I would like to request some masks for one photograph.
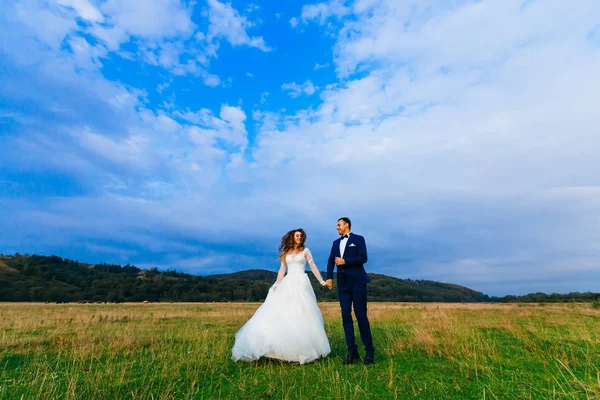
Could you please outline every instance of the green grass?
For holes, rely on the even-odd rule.
[[[375,365],[342,366],[345,349],[338,304],[321,303],[332,351],[329,357],[304,366],[265,360],[250,363],[232,362],[230,357],[235,333],[252,314],[259,304],[169,304],[73,305],[0,303],[0,398],[15,399],[57,398],[74,399],[217,399],[298,398],[347,399],[600,399],[600,311],[587,304],[555,305],[435,304],[376,303],[370,305],[369,312],[377,351]]]

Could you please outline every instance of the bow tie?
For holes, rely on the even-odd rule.
[[[347,238],[350,236],[347,234],[341,237],[342,240]]]

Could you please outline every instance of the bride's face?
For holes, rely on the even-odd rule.
[[[302,233],[300,231],[296,231],[294,234],[294,241],[296,245],[300,245],[302,242]]]

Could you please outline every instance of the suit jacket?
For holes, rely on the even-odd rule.
[[[337,265],[337,272],[338,286],[339,290],[350,288],[357,284],[365,284],[371,281],[364,268],[364,264],[368,261],[367,249],[364,237],[353,233],[351,233],[346,243],[344,254],[345,265]],[[333,279],[333,273],[335,266],[335,257],[341,257],[339,247],[342,239],[340,238],[333,242],[327,266],[327,279]]]

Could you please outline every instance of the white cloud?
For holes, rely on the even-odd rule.
[[[251,47],[255,47],[263,51],[267,52],[271,50],[265,43],[264,39],[260,36],[254,37],[249,36],[246,30],[254,25],[246,18],[240,15],[238,11],[233,8],[230,3],[222,3],[217,0],[208,0],[209,8],[209,20],[210,24],[208,29],[207,40],[212,41],[215,39],[222,38],[226,40],[233,46],[238,46],[243,45]]]
[[[170,86],[170,82],[163,82],[165,83],[158,84],[156,88],[156,91],[159,93],[161,93]]]
[[[329,0],[331,1],[307,5],[303,6],[301,14],[302,20],[306,22],[308,21],[317,20],[322,26],[330,17],[343,17],[351,13],[351,8],[344,6],[345,0]]]
[[[68,33],[77,29],[77,25],[74,19],[60,10],[55,10],[48,8],[42,7],[39,1],[35,0],[25,0],[25,1],[14,4],[7,5],[6,15],[9,20],[13,19],[27,26],[28,30],[27,35],[48,45],[55,49],[59,48],[63,40]]]
[[[582,19],[581,10],[587,10],[593,14],[593,9],[599,7],[591,0],[584,0],[577,6],[564,11],[561,25],[556,24],[556,8],[547,8],[534,1],[522,8],[522,1],[510,0],[509,1],[469,2],[438,4],[434,7],[428,2],[418,4],[387,1],[375,3],[375,8],[365,6],[356,21],[348,22],[340,32],[341,36],[337,46],[337,63],[342,73],[355,71],[361,64],[373,61],[396,65],[417,60],[421,68],[451,68],[456,65],[466,68],[476,69],[491,63],[502,62],[509,52],[533,42],[542,42],[555,34],[557,40],[567,34],[566,29]],[[549,3],[557,6],[560,2],[553,0]],[[506,21],[510,21],[511,29],[506,28]],[[592,16],[583,18],[590,20]]]
[[[230,163],[230,155],[243,151],[248,144],[244,112],[236,107],[222,106],[219,118],[207,111],[208,126],[198,127],[194,122],[179,119],[176,105],[170,104],[168,113],[150,110],[146,91],[108,81],[99,71],[100,61],[108,50],[100,45],[92,45],[83,37],[65,30],[66,46],[61,49],[37,46],[37,37],[15,17],[10,28],[14,36],[0,38],[0,43],[7,53],[11,74],[0,76],[0,84],[3,94],[18,104],[25,99],[31,102],[39,112],[19,119],[20,133],[1,143],[15,149],[20,148],[27,152],[27,157],[21,157],[18,162],[24,170],[31,168],[45,168],[82,180],[82,185],[109,193],[127,195],[138,192],[137,196],[166,196],[182,191],[192,191],[215,183]],[[180,49],[176,42],[170,47],[166,45],[164,52],[159,52],[155,62],[176,68],[176,57],[169,52],[177,53]],[[208,84],[219,84],[219,78],[201,71],[199,75]],[[211,138],[206,145],[197,140],[200,134]],[[161,91],[169,84],[163,83],[156,88]],[[16,87],[14,81],[22,82]]]
[[[227,105],[223,105],[221,109],[220,115],[221,119],[231,124],[234,130],[243,131],[245,130],[244,123],[246,116],[242,109],[238,107],[232,107]]]
[[[248,4],[245,10],[247,13],[251,13],[259,10],[260,8],[260,6],[256,4],[252,3]]]
[[[220,78],[216,75],[212,74],[206,74],[202,77],[204,78],[204,83],[208,86],[214,87],[219,85],[221,81],[220,82]]]
[[[104,21],[104,17],[100,11],[92,4],[87,0],[56,0],[57,3],[63,6],[68,7],[74,9],[78,16],[85,20],[92,22],[97,22],[99,23]]]
[[[223,105],[218,118],[210,110],[201,110],[196,113],[183,113],[176,111],[171,115],[161,112],[155,113],[148,110],[141,110],[137,119],[133,119],[122,136],[114,138],[102,132],[97,132],[90,129],[73,129],[71,133],[81,150],[74,149],[76,156],[96,161],[86,161],[99,165],[106,163],[103,168],[109,171],[116,170],[127,171],[124,175],[130,177],[127,183],[119,181],[117,185],[106,186],[106,191],[127,195],[138,192],[137,196],[144,198],[162,197],[210,186],[220,177],[221,171],[227,168],[236,155],[244,151],[248,143],[245,125],[246,114],[240,108]],[[185,121],[180,123],[174,119]]]
[[[167,69],[175,67],[180,65],[180,57],[184,51],[184,47],[183,43],[179,42],[165,42],[161,47],[159,51],[158,58],[158,64],[159,64]]]
[[[314,86],[314,84],[309,80],[308,80],[301,84],[297,84],[296,82],[286,83],[283,84],[282,87],[283,90],[288,92],[291,97],[296,98],[302,95],[312,96],[316,92],[318,88]]]
[[[126,43],[130,39],[129,35],[126,30],[122,27],[118,26],[113,26],[109,27],[100,25],[93,25],[86,30],[98,39],[111,51],[119,51],[120,47],[122,43]],[[123,52],[119,52],[120,56],[127,58]]]
[[[79,67],[86,68],[96,68],[101,66],[100,59],[106,56],[107,51],[104,47],[96,45],[90,45],[87,40],[81,37],[75,37],[69,40],[69,45],[73,53],[74,58]]]
[[[195,141],[201,141],[206,144],[216,145],[215,139],[218,139],[234,146],[234,152],[244,151],[247,145],[247,131],[245,127],[246,113],[239,107],[234,107],[224,104],[221,108],[219,117],[214,116],[210,110],[206,109],[202,109],[196,112],[187,111],[185,112],[178,111],[174,112],[174,116],[196,125],[199,128],[193,131]]]
[[[316,63],[314,67],[313,68],[314,71],[321,69],[329,67],[331,65],[328,63],[322,64]]]
[[[264,104],[267,100],[269,95],[270,95],[270,92],[262,92],[260,96],[260,104]]]
[[[6,6],[8,17],[29,26],[31,37],[59,51],[64,40],[70,42],[81,65],[101,65],[100,60],[112,52],[131,60],[141,59],[150,64],[162,67],[175,75],[193,75],[202,78],[207,86],[219,86],[221,79],[207,70],[210,60],[216,57],[221,40],[226,40],[234,46],[249,46],[265,51],[271,51],[261,36],[249,36],[246,30],[253,27],[254,23],[242,16],[228,3],[221,3],[217,0],[209,0],[208,33],[200,32],[192,19],[194,3],[188,4],[180,0],[161,0],[149,2],[137,0],[125,2],[110,0],[92,3],[88,0],[53,0],[49,2],[38,0],[25,0],[17,4]],[[84,50],[87,35],[93,36],[99,43]],[[133,44],[134,50],[122,51],[123,44]],[[85,19],[86,24],[78,25],[76,19]],[[248,12],[253,12],[258,8],[252,5]]]
[[[123,29],[130,35],[145,38],[160,40],[171,37],[186,36],[193,34],[195,26],[191,19],[191,9],[187,8],[180,0],[155,0],[150,2],[139,0],[123,1],[113,0],[109,0],[101,5],[101,9],[106,15],[110,25],[117,26]]]
[[[74,132],[79,138],[82,147],[111,162],[121,166],[126,166],[130,168],[143,169],[148,168],[149,164],[151,160],[147,151],[151,145],[149,138],[144,136],[132,136],[122,139],[115,139],[87,130],[80,132]]]

